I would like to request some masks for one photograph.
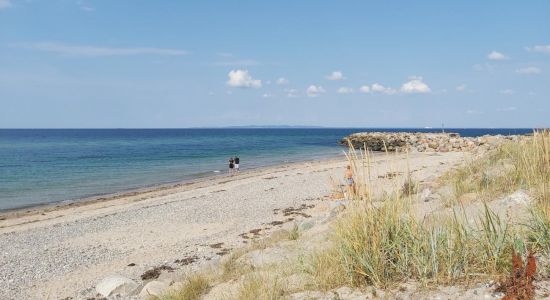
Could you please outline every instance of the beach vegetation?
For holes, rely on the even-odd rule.
[[[181,288],[176,290],[171,291],[159,299],[164,300],[197,300],[199,299],[208,292],[212,285],[211,278],[201,273],[196,273],[186,278]]]
[[[319,286],[328,289],[344,284],[354,286],[372,285],[386,289],[409,279],[425,285],[446,284],[499,277],[508,272],[511,266],[510,258],[513,253],[525,254],[528,248],[541,251],[548,257],[550,245],[550,211],[549,204],[550,162],[549,158],[550,132],[542,131],[516,143],[505,143],[493,151],[460,167],[446,175],[443,182],[452,184],[455,200],[467,193],[477,193],[482,201],[488,201],[500,195],[513,192],[520,188],[528,191],[536,200],[532,208],[532,221],[527,225],[514,223],[507,217],[493,212],[485,202],[482,206],[483,211],[473,223],[469,222],[465,212],[461,206],[452,207],[451,213],[440,215],[436,221],[429,222],[415,215],[413,204],[415,190],[408,169],[402,179],[394,177],[396,190],[401,192],[387,193],[378,198],[370,194],[372,183],[367,181],[370,163],[368,151],[351,149],[347,156],[358,182],[358,191],[344,216],[337,221],[334,227],[332,248],[323,253],[318,253],[312,261],[310,271],[314,275]],[[320,267],[333,270],[328,278],[322,274]]]

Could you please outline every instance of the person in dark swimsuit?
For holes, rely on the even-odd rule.
[[[233,174],[234,166],[234,160],[235,159],[231,158],[229,160],[229,173],[232,174]]]
[[[235,172],[239,172],[239,169],[240,165],[239,167],[240,160],[238,156],[235,156],[234,161],[234,166]]]

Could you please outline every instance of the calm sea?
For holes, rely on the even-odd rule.
[[[341,154],[342,149],[336,142],[350,133],[362,131],[439,131],[434,129],[362,129],[358,128],[334,129],[323,128],[315,129],[244,129],[7,129],[0,129],[0,210],[5,210],[41,204],[77,199],[155,185],[186,180],[219,174],[226,172],[229,156],[239,155],[243,169],[260,167],[283,163],[328,157]],[[486,134],[518,134],[531,132],[531,129],[446,129],[450,132],[458,132],[463,136],[476,136]]]

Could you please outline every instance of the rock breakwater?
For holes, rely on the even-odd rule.
[[[362,132],[355,133],[341,139],[339,143],[346,146],[350,144],[357,149],[362,149],[366,148],[372,151],[378,151],[399,152],[407,150],[411,152],[460,152],[484,150],[490,150],[495,148],[504,141],[517,141],[523,137],[519,135],[512,135],[508,136],[500,135],[488,135],[477,137],[462,137],[457,133],[431,133],[409,132]]]

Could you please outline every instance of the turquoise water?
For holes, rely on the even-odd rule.
[[[239,155],[242,169],[334,156],[343,153],[336,141],[351,133],[361,131],[371,131],[380,129],[323,129],[28,129],[0,129],[0,210],[12,209],[40,204],[77,199],[165,183],[174,182],[219,174],[227,170],[229,156]],[[466,136],[500,133],[505,134],[524,133],[532,131],[528,129],[448,129]],[[431,131],[422,129],[382,129],[388,131]]]

